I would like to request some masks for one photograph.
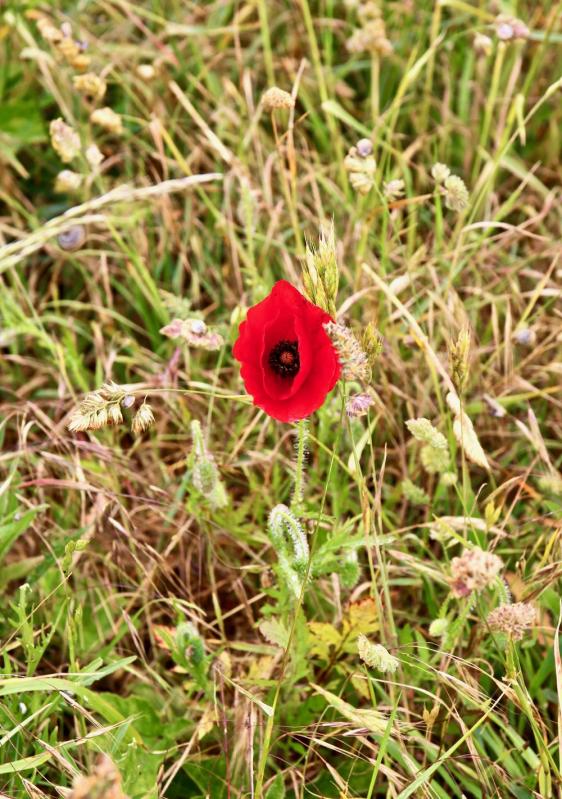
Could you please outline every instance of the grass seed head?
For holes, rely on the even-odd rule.
[[[459,212],[463,211],[468,206],[469,200],[469,193],[463,180],[459,177],[455,175],[450,175],[444,180],[445,196],[445,205],[451,210]]]
[[[99,126],[111,133],[115,135],[120,135],[123,131],[123,124],[120,116],[108,106],[94,110],[90,116],[90,121],[94,124]]]
[[[73,84],[79,93],[86,97],[89,97],[96,101],[100,101],[105,95],[107,89],[107,85],[105,80],[94,73],[88,72],[73,77]]]
[[[49,129],[52,147],[56,151],[63,163],[68,163],[74,159],[80,151],[81,145],[79,134],[60,117],[51,121]]]
[[[67,170],[65,169],[58,173],[55,181],[54,190],[58,194],[67,193],[71,194],[76,192],[81,188],[84,178],[84,176],[71,170]]]
[[[327,322],[324,327],[337,352],[342,371],[341,372],[343,379],[348,380],[357,380],[361,382],[367,382],[370,378],[370,368],[368,358],[360,343],[349,328],[341,324],[333,322]]]
[[[140,435],[151,427],[155,422],[155,418],[151,406],[145,401],[140,407],[133,418],[131,429],[134,435]]]
[[[383,673],[394,673],[397,669],[399,665],[398,659],[391,655],[383,645],[371,643],[364,634],[360,634],[357,640],[357,644],[359,656],[368,666],[377,670]]]

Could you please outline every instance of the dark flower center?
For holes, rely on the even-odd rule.
[[[292,377],[297,374],[300,368],[300,362],[297,341],[282,340],[270,351],[268,360],[270,366],[275,373],[282,377]]]

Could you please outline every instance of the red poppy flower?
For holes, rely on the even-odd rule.
[[[328,392],[332,390],[340,375],[340,366],[337,354],[323,326],[331,317],[319,307],[310,302],[288,282],[283,280],[276,283],[268,297],[248,310],[247,320],[240,325],[239,336],[233,348],[234,357],[241,363],[241,374],[248,392],[253,396],[254,404],[266,411],[270,416],[284,422],[295,421],[306,417],[322,405]]]

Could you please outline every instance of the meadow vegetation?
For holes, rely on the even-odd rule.
[[[559,638],[562,559],[562,283],[560,188],[562,4],[535,0],[138,0],[4,0],[0,8],[0,789],[3,798],[132,799],[289,799],[548,797],[562,796],[562,664]],[[291,283],[335,320],[326,328],[341,363],[341,378],[316,412],[295,423],[272,419],[247,393],[232,349],[248,309],[265,298],[279,279]],[[294,351],[282,351],[284,368],[293,368]]]

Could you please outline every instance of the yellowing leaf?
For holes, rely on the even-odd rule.
[[[338,649],[342,641],[342,635],[332,624],[321,622],[309,622],[308,625],[310,647],[309,652],[312,655],[317,655],[326,661],[329,657],[330,653],[330,648]]]
[[[376,603],[372,597],[369,597],[360,601],[351,604],[343,621],[343,629],[346,639],[346,644],[350,641],[354,642],[357,637],[361,634],[368,635],[376,631],[378,627]]]

